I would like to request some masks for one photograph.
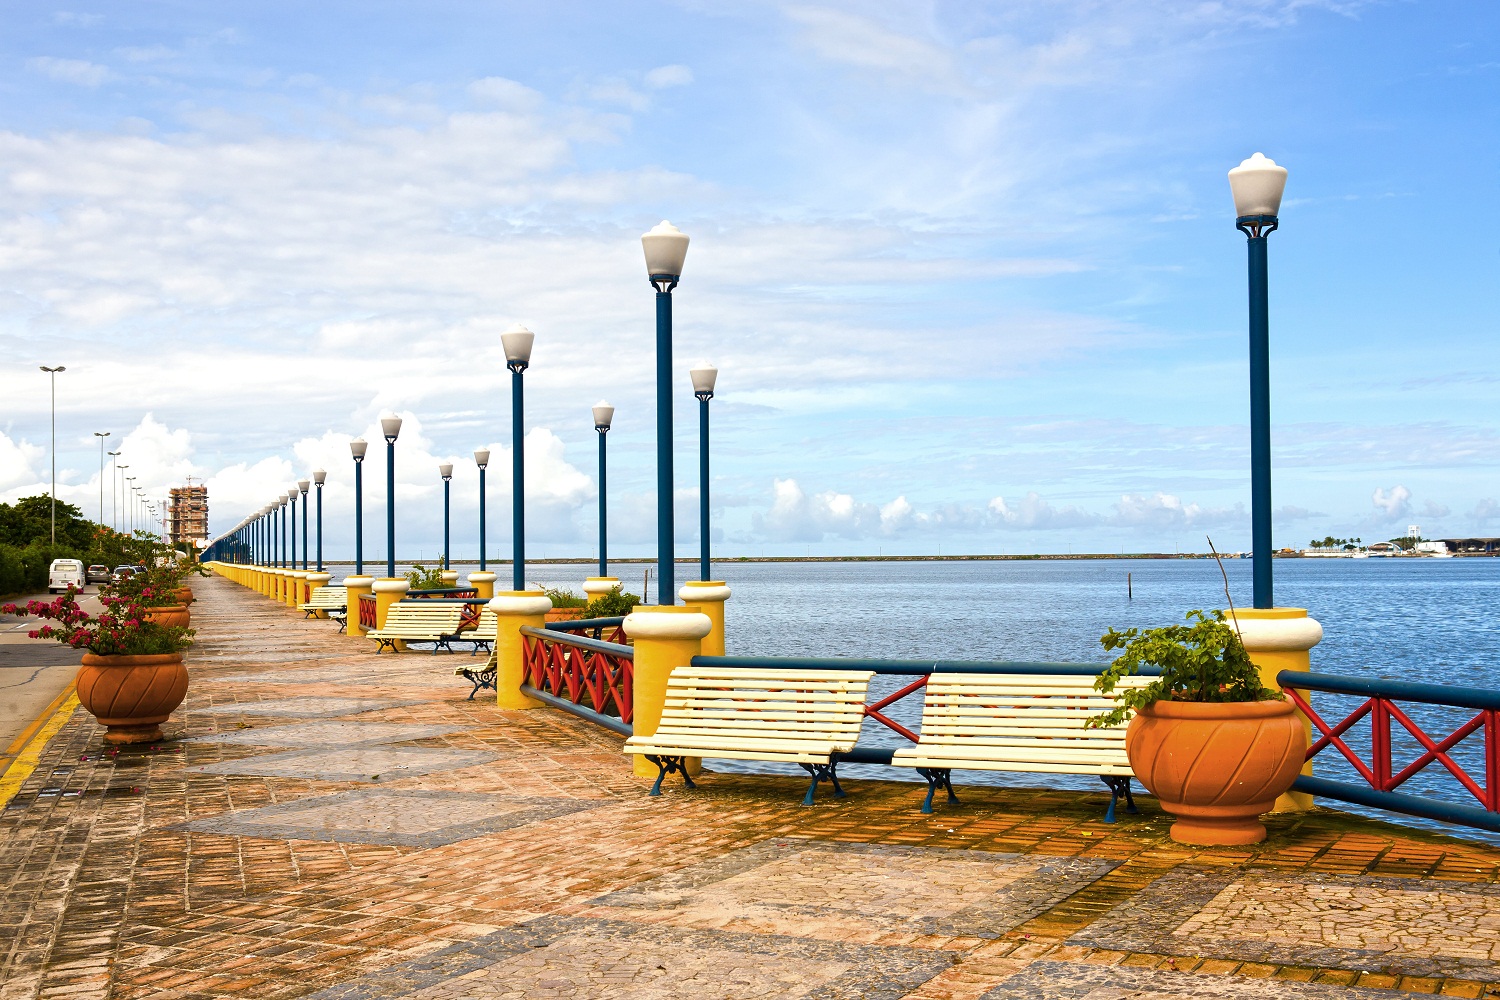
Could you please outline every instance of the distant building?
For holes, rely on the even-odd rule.
[[[190,545],[196,548],[205,547],[208,537],[208,505],[206,485],[192,485],[190,478],[189,485],[171,489],[168,511],[168,539],[172,545]]]
[[[1475,537],[1473,538],[1449,538],[1440,540],[1445,544],[1447,550],[1455,555],[1466,556],[1494,556],[1500,553],[1500,538],[1488,537]]]

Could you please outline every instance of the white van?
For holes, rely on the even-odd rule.
[[[54,593],[67,590],[70,586],[80,591],[84,590],[85,580],[85,572],[84,565],[80,560],[61,558],[53,561],[50,565],[48,579],[48,593]]]

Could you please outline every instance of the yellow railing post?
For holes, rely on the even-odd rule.
[[[359,624],[359,614],[360,596],[371,593],[374,578],[367,575],[347,576],[344,581],[346,589],[346,635],[353,637],[364,637],[365,629]]]
[[[502,709],[527,709],[541,707],[541,703],[521,693],[520,688],[525,678],[525,657],[524,638],[519,630],[525,626],[542,628],[552,605],[549,598],[537,591],[507,591],[494,595],[485,606],[496,615],[497,624],[494,650],[496,655],[496,705]]]
[[[702,641],[701,655],[712,656],[721,656],[725,654],[725,620],[726,604],[732,592],[723,581],[689,581],[680,589],[679,596],[685,604],[698,606],[711,620],[712,628]]]
[[[635,735],[654,736],[662,715],[668,678],[673,668],[687,665],[692,657],[701,653],[703,640],[713,628],[713,621],[695,605],[679,606],[639,606],[625,618],[624,629],[634,645],[633,714],[632,725]],[[644,777],[655,777],[658,771],[657,767],[639,755],[633,755],[634,774]],[[701,764],[701,758],[687,758],[689,773],[696,773]]]
[[[1281,690],[1276,678],[1282,670],[1307,672],[1310,668],[1310,650],[1321,641],[1323,630],[1319,622],[1309,617],[1306,609],[1281,607],[1269,609],[1237,609],[1229,616],[1232,624],[1236,624],[1247,653],[1260,672],[1262,684],[1274,690]],[[1313,797],[1305,792],[1286,792],[1277,799],[1273,812],[1300,812],[1313,808]],[[1298,715],[1311,739],[1311,723],[1299,710]],[[1310,776],[1313,770],[1311,761],[1303,765],[1301,773]]]

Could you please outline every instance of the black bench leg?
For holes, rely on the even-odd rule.
[[[822,764],[812,764],[799,762],[800,766],[812,776],[812,780],[804,797],[802,805],[807,806],[813,806],[816,789],[821,781],[826,780],[831,782],[835,790],[836,797],[842,798],[847,797],[838,782],[836,772],[836,763]]]
[[[681,756],[653,755],[643,755],[659,768],[659,773],[649,793],[650,796],[660,796],[661,788],[664,779],[668,773],[678,772],[683,776],[686,787],[692,789],[697,787],[688,773],[686,766],[686,758]]]
[[[1116,822],[1116,807],[1119,797],[1123,794],[1127,801],[1127,811],[1133,814],[1138,812],[1133,801],[1133,796],[1131,792],[1129,776],[1100,776],[1101,780],[1111,789],[1111,800],[1103,821],[1110,824]]]
[[[827,769],[828,777],[832,784],[835,797],[840,798],[846,798],[847,794],[840,785],[836,771],[837,763],[832,761]]]
[[[928,790],[920,811],[926,814],[931,814],[934,795],[938,788],[943,788],[947,791],[948,801],[950,805],[960,804],[951,784],[950,770],[943,768],[917,768],[918,772],[928,781]]]

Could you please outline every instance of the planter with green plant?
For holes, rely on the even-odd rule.
[[[1109,630],[1100,640],[1106,650],[1122,652],[1094,683],[1101,693],[1114,694],[1117,681],[1147,665],[1159,668],[1160,676],[1148,685],[1118,692],[1118,708],[1095,719],[1098,725],[1117,725],[1130,716],[1125,745],[1134,774],[1177,819],[1171,830],[1174,841],[1204,845],[1234,845],[1260,842],[1267,834],[1259,819],[1293,785],[1308,750],[1306,733],[1292,706],[1279,692],[1265,687],[1239,636],[1221,611],[1188,611],[1189,624],[1147,629]]]
[[[615,617],[622,617],[630,614],[641,601],[639,596],[623,591],[621,585],[616,585],[612,589],[588,602],[584,608],[581,617],[588,619]]]
[[[551,601],[553,606],[547,615],[547,621],[563,621],[574,620],[585,617],[584,611],[588,601],[585,597],[563,587],[544,588],[544,593]]]
[[[11,604],[0,608],[7,613],[21,613],[53,622],[27,633],[32,638],[49,638],[82,652],[82,663],[75,683],[79,702],[106,727],[105,741],[115,744],[150,742],[162,739],[160,726],[181,703],[188,689],[188,673],[182,658],[194,633],[189,629],[153,621],[147,608],[131,596],[107,595],[100,598],[105,610],[95,617],[81,610],[71,591],[51,602],[31,601],[23,609]]]

